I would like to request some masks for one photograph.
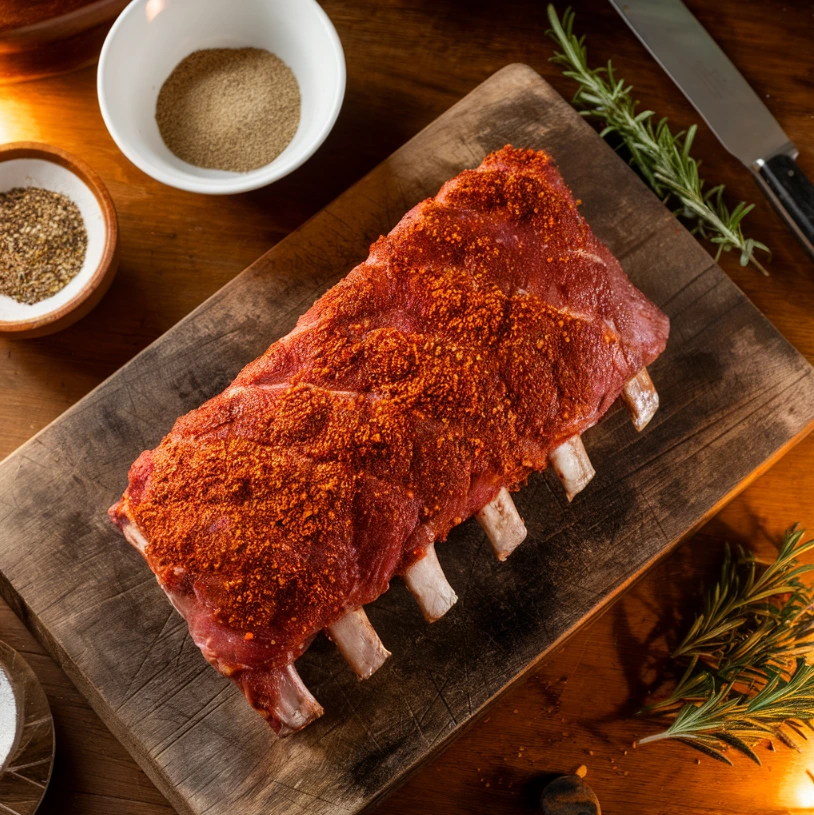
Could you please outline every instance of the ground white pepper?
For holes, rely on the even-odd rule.
[[[57,293],[80,271],[84,262],[88,239],[85,225],[77,205],[65,195],[35,187],[13,189],[0,194],[0,294],[7,295],[18,302],[32,305]]]
[[[161,87],[156,105],[156,119],[161,136],[168,148],[180,159],[200,167],[237,172],[246,172],[267,165],[284,150],[295,134],[299,123],[301,102],[298,83],[290,68],[277,56],[264,49],[253,48],[221,49],[195,51],[178,64]]]

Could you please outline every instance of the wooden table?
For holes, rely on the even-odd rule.
[[[108,184],[120,216],[122,260],[119,275],[99,307],[76,326],[53,337],[30,341],[0,340],[0,458],[21,444],[492,72],[512,61],[528,62],[568,97],[574,88],[546,61],[551,52],[543,4],[531,0],[455,2],[448,0],[324,0],[347,51],[348,87],[343,113],[326,144],[306,166],[271,188],[225,199],[193,195],[162,186],[141,173],[122,156],[106,132],[96,103],[94,70],[4,88],[0,98],[0,140],[35,139],[57,144],[90,161]],[[778,813],[814,807],[814,744],[802,752],[761,750],[761,769],[737,757],[734,770],[665,741],[633,750],[633,740],[654,731],[634,716],[659,674],[669,647],[721,556],[721,540],[743,541],[769,555],[783,529],[795,520],[814,529],[814,436],[804,441],[721,512],[698,536],[656,567],[603,615],[580,631],[497,704],[458,741],[379,807],[382,813],[516,813],[532,811],[546,773],[568,771],[583,763],[606,813]],[[158,815],[172,810],[11,611],[0,606],[1,637],[27,656],[45,686],[56,718],[58,749],[53,780],[41,811],[47,815]],[[808,0],[719,0],[717,4],[688,3],[773,111],[803,153],[799,163],[814,179],[814,53],[810,45],[814,16]],[[749,233],[773,247],[770,279],[726,256],[721,265],[810,362],[814,360],[814,267],[761,196],[746,171],[702,127],[694,148],[712,179],[726,183],[733,201],[745,198],[758,204],[745,223]],[[594,64],[611,58],[621,75],[635,84],[641,102],[683,126],[699,119],[607,4],[596,0],[575,3],[579,30],[587,35]]]

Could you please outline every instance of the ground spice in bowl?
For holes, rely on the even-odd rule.
[[[277,56],[264,49],[253,48],[196,50],[178,64],[161,87],[156,105],[156,119],[161,136],[167,147],[179,158],[198,167],[236,172],[248,172],[269,164],[281,153],[293,138],[299,125],[301,100],[298,83],[290,68]]]
[[[0,295],[6,295],[21,303],[32,305],[54,295],[79,273],[84,263],[88,241],[87,231],[78,207],[69,197],[55,192],[35,187],[23,187],[0,193]]]

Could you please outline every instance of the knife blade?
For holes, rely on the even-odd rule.
[[[795,161],[799,152],[764,103],[717,44],[681,0],[609,0],[652,55],[682,91],[726,149],[737,158],[752,172],[763,192],[810,255],[814,260],[814,187]]]

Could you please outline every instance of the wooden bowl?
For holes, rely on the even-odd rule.
[[[77,276],[55,295],[34,305],[21,304],[4,295],[0,295],[0,335],[22,338],[38,337],[64,329],[84,316],[95,307],[109,287],[118,266],[118,228],[116,212],[110,195],[100,178],[85,162],[56,147],[32,142],[19,142],[0,146],[0,193],[16,187],[34,186],[58,192],[72,199],[80,209],[88,234],[88,246],[84,264]]]
[[[66,72],[92,63],[97,59],[105,37],[115,18],[127,4],[126,0],[13,0],[1,0],[0,5],[0,85]]]

